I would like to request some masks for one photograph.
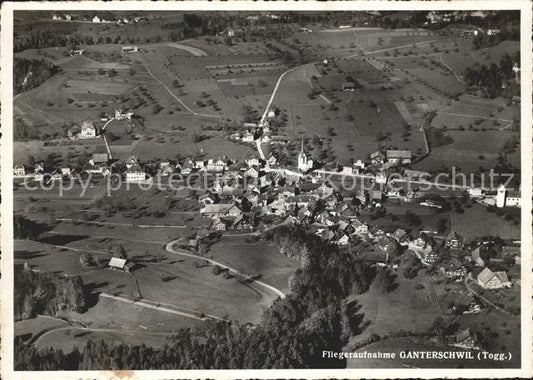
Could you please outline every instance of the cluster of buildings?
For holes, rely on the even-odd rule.
[[[499,208],[508,207],[521,207],[521,194],[520,190],[507,189],[504,184],[500,184],[495,194],[493,192],[487,191],[482,188],[469,188],[468,193],[470,197],[478,202],[487,206],[495,206]]]

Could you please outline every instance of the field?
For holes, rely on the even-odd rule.
[[[420,332],[425,332],[429,329],[436,317],[443,316],[443,312],[427,275],[420,271],[418,276],[411,280],[406,280],[399,272],[396,278],[397,287],[388,293],[381,293],[374,283],[366,293],[356,297],[357,304],[361,305],[361,311],[364,315],[364,321],[370,324],[361,334],[353,338],[350,343],[355,344],[368,338],[373,334],[382,336],[401,331]]]
[[[247,243],[240,237],[231,238],[226,237],[211,248],[209,252],[210,257],[221,262],[225,263],[246,273],[260,275],[263,281],[274,286],[284,292],[288,292],[288,279],[297,268],[299,263],[287,258],[276,250],[273,246],[261,244],[254,242]]]

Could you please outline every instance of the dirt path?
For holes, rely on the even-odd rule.
[[[78,219],[64,218],[56,218],[57,221],[62,221],[78,223],[86,223],[98,225],[124,226],[128,227],[147,228],[166,228],[183,229],[189,226],[183,225],[153,225],[135,224],[129,223],[107,222],[102,222],[82,220]]]
[[[142,64],[146,69],[149,75],[156,81],[163,86],[172,97],[176,100],[188,111],[194,115],[197,116],[216,118],[221,118],[221,116],[215,115],[198,113],[193,110],[186,105],[182,100],[175,95],[165,83],[160,80],[154,75],[146,64]]]
[[[458,74],[445,62],[442,53],[439,57],[441,62],[449,71],[453,73],[455,77],[460,83],[465,84],[466,84]]]

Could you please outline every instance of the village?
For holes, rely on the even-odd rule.
[[[15,267],[20,289],[15,315],[18,353],[32,361],[26,348],[91,351],[93,342],[129,349],[143,344],[157,352],[176,346],[189,333],[192,345],[210,338],[212,326],[231,335],[263,333],[274,340],[277,327],[313,332],[309,337],[352,353],[388,351],[387,343],[400,353],[419,350],[513,352],[511,367],[519,364],[522,188],[520,172],[520,48],[517,15],[511,12],[467,11],[412,13],[364,12],[326,17],[309,13],[196,13],[53,11],[21,15],[16,29],[13,182],[15,241]],[[83,289],[66,301],[38,293],[40,280],[54,285],[57,295]],[[339,365],[354,369],[379,366],[384,363],[350,359]],[[431,367],[436,363],[404,360],[384,365]],[[457,361],[446,366],[481,367],[486,362]],[[323,332],[318,328],[331,316],[335,321]],[[180,362],[178,368],[197,365]]]
[[[192,199],[197,199],[200,215],[210,221],[210,228],[198,231],[185,247],[194,251],[212,232],[257,233],[287,224],[303,226],[317,235],[324,241],[350,251],[376,266],[398,271],[404,252],[415,256],[423,267],[433,268],[453,281],[475,284],[481,289],[497,290],[512,287],[505,270],[493,271],[487,267],[490,262],[520,264],[519,240],[503,242],[497,238],[480,241],[465,241],[458,231],[451,231],[446,235],[436,230],[426,230],[413,233],[406,227],[387,232],[364,216],[379,212],[392,202],[417,204],[440,211],[448,201],[438,195],[439,189],[421,191],[417,188],[422,184],[435,186],[429,173],[407,169],[413,160],[410,150],[393,150],[377,151],[364,159],[357,159],[351,167],[320,168],[305,154],[303,140],[296,165],[287,167],[279,166],[274,154],[265,159],[252,155],[242,162],[232,161],[224,157],[201,159],[143,161],[134,156],[123,162],[112,160],[110,153],[95,153],[85,167],[46,167],[39,161],[32,170],[18,164],[14,169],[14,178],[32,182],[74,181],[76,172],[94,175],[95,181],[116,174],[129,185],[165,184],[164,179],[173,178],[182,186],[186,186],[187,178],[194,177],[204,179],[203,184],[192,186],[190,190]],[[520,207],[520,194],[500,184],[496,191],[477,187],[440,184],[459,193],[455,197],[467,196],[486,207]],[[105,138],[105,134],[88,121],[68,130],[68,138],[74,140]],[[483,302],[472,289],[457,302],[463,313],[478,313]],[[276,116],[270,110],[256,139],[244,140],[255,145],[256,141],[269,142],[268,120]],[[361,181],[360,186],[347,191],[334,182],[338,177]],[[109,266],[121,270],[129,270],[133,264],[120,257],[112,257]],[[117,110],[113,117],[102,119],[106,126],[113,120],[131,119],[134,113]],[[470,335],[460,332],[460,341],[473,341]],[[412,186],[396,186],[389,178],[396,176],[396,180]],[[364,242],[364,249],[356,247]]]

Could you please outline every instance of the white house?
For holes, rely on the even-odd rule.
[[[98,16],[94,16],[92,20],[93,23],[97,23],[101,22],[101,20]]]
[[[146,178],[146,174],[142,168],[138,165],[132,165],[126,172],[126,182],[131,183],[144,181]]]
[[[254,142],[254,134],[249,131],[245,131],[242,137],[242,141],[245,142]]]
[[[15,177],[21,177],[26,175],[26,171],[24,165],[15,165],[13,171],[14,178]]]
[[[122,53],[132,53],[137,52],[139,51],[138,46],[133,46],[133,45],[131,46],[123,46],[122,49]]]
[[[92,122],[86,121],[84,121],[80,129],[80,133],[79,135],[80,139],[91,139],[96,137],[96,129]]]

